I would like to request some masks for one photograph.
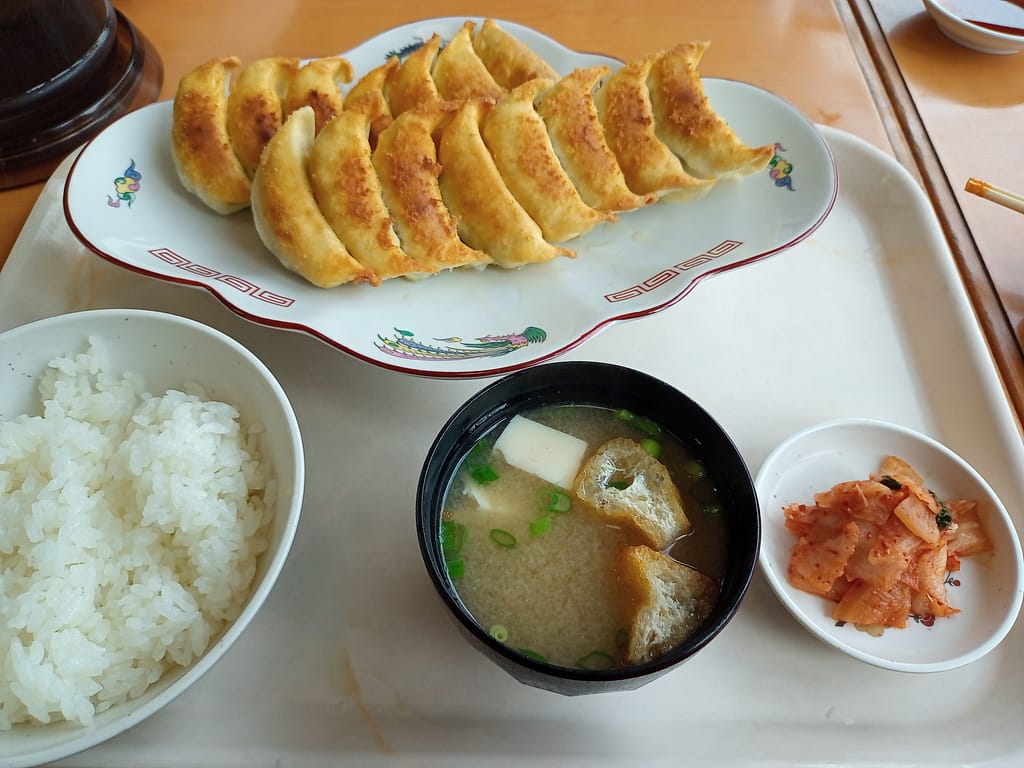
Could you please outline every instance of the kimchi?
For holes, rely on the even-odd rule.
[[[797,538],[788,567],[788,578],[792,586],[835,602],[831,615],[837,622],[852,623],[863,629],[904,628],[911,617],[930,623],[934,619],[958,613],[947,595],[947,574],[959,571],[962,558],[992,550],[992,544],[982,525],[975,500],[942,500],[926,487],[921,477],[905,460],[889,455],[868,479],[843,482],[815,495],[813,504],[792,504],[784,508],[786,528]]]

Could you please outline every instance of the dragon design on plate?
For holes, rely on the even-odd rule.
[[[379,342],[375,342],[375,346],[382,352],[395,357],[425,361],[450,361],[481,358],[499,357],[523,348],[532,343],[543,343],[547,337],[546,331],[537,327],[529,326],[518,333],[478,337],[473,341],[465,341],[460,337],[433,338],[429,344],[418,340],[412,331],[395,328],[394,333],[390,338],[378,335]]]

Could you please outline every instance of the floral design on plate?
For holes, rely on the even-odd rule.
[[[118,209],[124,201],[130,208],[141,187],[141,174],[137,169],[133,158],[122,174],[114,179],[115,197],[107,196],[107,205]]]
[[[768,174],[773,180],[776,187],[788,189],[790,191],[796,191],[793,186],[792,173],[794,168],[793,164],[782,157],[781,153],[786,151],[781,143],[775,142],[775,153],[769,163]]]

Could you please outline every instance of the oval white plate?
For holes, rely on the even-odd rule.
[[[865,419],[844,419],[813,426],[788,438],[767,457],[755,480],[763,522],[763,536],[759,562],[768,581],[786,608],[812,633],[830,645],[858,659],[883,668],[907,672],[934,672],[958,667],[980,658],[997,646],[1013,626],[1024,595],[1024,566],[1019,538],[1007,511],[987,482],[963,459],[930,437],[899,425]],[[933,627],[912,619],[905,629],[889,629],[876,638],[850,625],[840,626],[831,618],[832,602],[793,588],[787,580],[787,568],[796,538],[786,530],[782,508],[791,503],[813,503],[813,496],[841,481],[864,479],[877,469],[882,459],[889,454],[908,460],[938,497],[977,499],[985,530],[995,543],[995,552],[964,559],[949,588],[950,601],[961,613],[935,620]]]
[[[364,284],[328,290],[316,288],[281,267],[258,239],[249,211],[221,218],[180,187],[170,153],[171,102],[154,103],[115,122],[85,147],[71,170],[65,188],[65,214],[72,230],[87,247],[116,264],[168,281],[205,288],[241,316],[265,325],[308,333],[359,359],[405,373],[448,378],[499,375],[561,355],[612,322],[644,316],[668,307],[686,295],[702,277],[766,257],[799,242],[817,228],[831,210],[838,191],[834,160],[819,131],[788,103],[755,86],[728,80],[704,79],[705,88],[713,106],[749,145],[779,144],[771,168],[753,177],[718,184],[703,200],[679,204],[663,202],[621,216],[571,243],[579,256],[507,272],[496,269],[444,273],[418,283],[393,279],[376,288]],[[466,20],[460,17],[428,20],[390,30],[346,53],[357,77],[437,32],[448,39]],[[501,26],[527,43],[564,75],[576,67],[619,63],[607,57],[577,53],[526,27],[502,21]]]

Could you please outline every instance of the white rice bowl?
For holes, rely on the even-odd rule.
[[[302,450],[294,415],[276,381],[254,356],[228,337],[184,318],[134,310],[100,310],[41,321],[0,335],[0,500],[0,762],[21,766],[62,757],[107,739],[167,703],[208,669],[241,632],[265,598],[284,561],[295,530],[302,492]]]

